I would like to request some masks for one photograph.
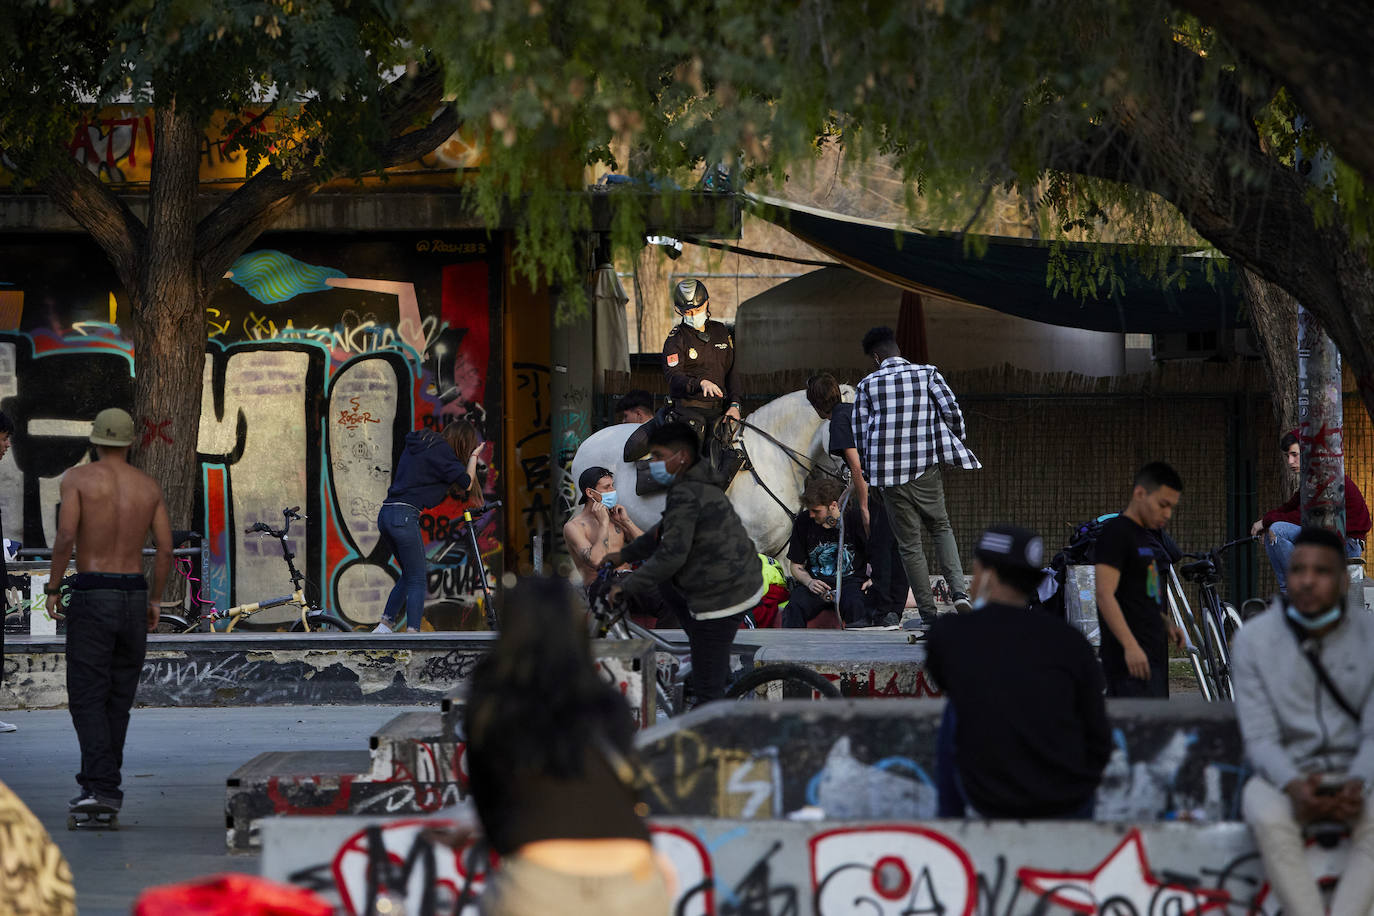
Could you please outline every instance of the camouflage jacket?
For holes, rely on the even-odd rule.
[[[713,481],[705,462],[698,461],[669,487],[661,523],[623,548],[621,555],[626,562],[644,562],[623,584],[627,596],[642,594],[671,579],[685,596],[690,614],[696,619],[710,619],[728,616],[754,607],[761,599],[765,589],[756,548],[723,490]]]

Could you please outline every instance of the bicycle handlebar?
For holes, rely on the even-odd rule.
[[[504,504],[499,500],[494,500],[464,511],[475,516],[484,514],[495,509],[499,508]]]
[[[1210,559],[1233,547],[1256,540],[1261,536],[1258,535],[1249,535],[1230,541],[1205,553],[1200,554],[1194,553],[1182,553],[1181,557],[1186,559],[1201,560]]]

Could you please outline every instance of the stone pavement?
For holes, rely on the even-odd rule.
[[[81,916],[128,913],[142,889],[226,871],[259,872],[258,855],[228,855],[225,850],[225,776],[259,752],[297,749],[354,750],[366,747],[367,736],[401,712],[423,708],[389,706],[332,706],[134,709],[126,750],[124,774],[125,802],[120,832],[68,832],[65,825],[68,800],[79,792],[73,777],[79,766],[79,747],[67,710],[5,711],[3,718],[19,726],[19,731],[0,735],[0,776],[42,822],[66,856],[74,875]]]

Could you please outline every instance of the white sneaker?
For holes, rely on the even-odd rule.
[[[394,632],[393,628],[388,624],[386,619],[382,618],[372,632],[377,633],[389,634]]]
[[[13,724],[0,721],[0,733],[17,731],[17,726]]]

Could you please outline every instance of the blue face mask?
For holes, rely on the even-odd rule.
[[[668,472],[666,468],[666,462],[661,460],[651,460],[649,463],[649,473],[653,481],[663,486],[667,486],[673,483],[676,478],[676,474]]]
[[[1309,617],[1300,613],[1295,607],[1289,605],[1286,609],[1287,618],[1308,632],[1321,630],[1339,621],[1344,613],[1344,608],[1338,605],[1315,617]]]
[[[617,505],[617,493],[614,489],[610,491],[605,491],[600,493],[600,501],[604,508],[611,509]]]
[[[695,315],[683,315],[683,323],[696,330],[703,330],[709,316],[707,310],[704,310]]]

